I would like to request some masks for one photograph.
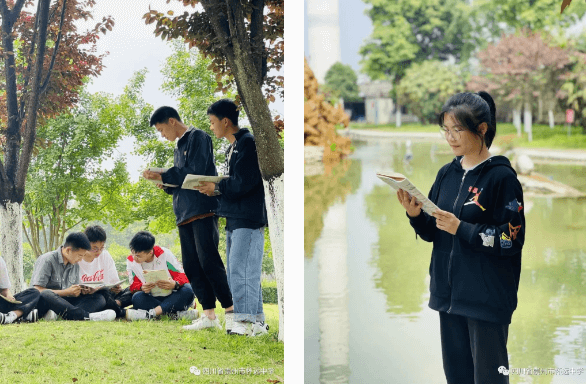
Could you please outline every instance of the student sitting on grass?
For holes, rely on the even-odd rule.
[[[85,254],[79,263],[81,283],[92,282],[102,282],[105,284],[114,284],[120,281],[113,258],[105,248],[105,244],[107,237],[106,233],[102,227],[96,225],[87,227],[84,232],[90,242],[91,250]],[[118,285],[109,290],[103,289],[96,291],[96,293],[103,295],[106,300],[106,309],[113,309],[116,313],[117,317],[125,317],[125,312],[123,308],[132,305],[132,294],[128,288],[123,289]]]
[[[79,262],[87,251],[91,250],[91,245],[86,235],[80,232],[76,232],[67,236],[64,245],[55,250],[39,256],[34,266],[30,285],[41,292],[37,307],[39,316],[49,320],[55,320],[58,314],[67,320],[113,321],[117,314],[111,309],[101,311],[106,305],[106,299],[101,295],[91,294],[91,291],[80,287]]]
[[[132,253],[127,259],[127,267],[130,283],[130,291],[134,293],[132,299],[133,308],[126,311],[126,317],[130,320],[142,320],[151,319],[162,314],[171,314],[178,318],[184,318],[190,320],[196,319],[198,315],[197,310],[187,310],[194,301],[195,296],[182,267],[170,250],[155,245],[155,237],[147,231],[140,231],[132,238],[129,246]],[[159,270],[168,271],[169,278],[165,280],[159,280],[154,283],[146,283],[145,276],[148,272]],[[167,295],[158,295],[156,288],[173,291]],[[156,292],[151,292],[154,288]]]
[[[36,306],[40,296],[40,294],[35,288],[30,288],[13,296],[10,291],[11,285],[8,274],[6,265],[4,259],[0,256],[0,295],[7,299],[0,298],[0,324],[9,324],[14,322],[18,319],[23,319],[30,322],[35,322],[38,318]],[[20,304],[10,302],[15,300],[20,301]]]

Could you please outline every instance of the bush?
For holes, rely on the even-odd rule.
[[[277,304],[277,300],[278,296],[277,291],[276,280],[272,280],[268,281],[263,281],[262,284],[263,303],[273,304]]]

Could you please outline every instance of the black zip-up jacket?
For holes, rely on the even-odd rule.
[[[218,183],[218,188],[221,193],[219,197],[219,205],[217,213],[218,216],[239,219],[245,219],[252,222],[267,224],[267,215],[265,206],[264,191],[258,160],[255,142],[253,135],[245,128],[240,128],[234,135],[236,139],[235,146],[229,161],[229,178],[223,180]]]
[[[496,323],[509,324],[513,313],[517,306],[517,296],[521,267],[521,253],[525,236],[524,204],[522,187],[508,159],[503,156],[493,156],[469,171],[462,169],[459,156],[440,169],[428,197],[441,209],[452,213],[461,220],[455,236],[437,228],[435,218],[422,211],[420,215],[409,220],[411,224],[421,239],[434,243],[430,267],[430,296],[429,307],[435,310]]]
[[[214,158],[212,142],[210,136],[202,130],[191,127],[178,141],[174,153],[174,166],[161,175],[164,183],[178,185],[178,187],[171,187],[165,188],[166,192],[173,195],[173,207],[176,218],[176,223],[178,224],[197,215],[213,212],[217,210],[217,201],[216,197],[210,197],[197,191],[186,189],[182,189],[181,186],[187,174],[217,176]]]

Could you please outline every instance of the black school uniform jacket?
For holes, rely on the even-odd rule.
[[[218,183],[218,188],[221,193],[219,197],[219,205],[217,213],[218,216],[240,219],[246,219],[257,223],[266,225],[267,221],[267,215],[265,205],[264,189],[259,165],[254,137],[247,128],[240,128],[234,135],[236,139],[234,149],[229,161],[229,178],[222,180]]]
[[[429,272],[431,277],[429,307],[435,310],[477,319],[509,325],[513,312],[517,306],[517,296],[521,267],[521,253],[525,236],[524,200],[522,188],[508,159],[503,156],[493,156],[470,171],[463,170],[460,161],[462,157],[457,157],[450,163],[441,168],[428,196],[440,209],[454,213],[461,221],[455,236],[437,228],[435,218],[422,211],[420,215],[410,219],[410,223],[421,238],[434,244]]]
[[[174,153],[174,166],[162,174],[163,183],[177,185],[180,187],[171,187],[165,188],[165,192],[173,195],[173,207],[176,218],[176,225],[197,215],[215,212],[217,208],[217,200],[215,196],[209,197],[197,191],[186,189],[182,189],[181,186],[187,174],[217,176],[213,151],[212,141],[209,135],[200,129],[190,128],[178,141]]]

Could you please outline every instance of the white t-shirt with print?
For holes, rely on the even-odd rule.
[[[79,261],[80,275],[80,283],[87,282],[102,281],[106,284],[113,284],[121,280],[120,279],[112,257],[107,250],[104,250],[93,262],[89,263],[83,260]]]
[[[11,288],[11,284],[9,278],[6,264],[3,258],[1,256],[0,258],[0,289]]]

